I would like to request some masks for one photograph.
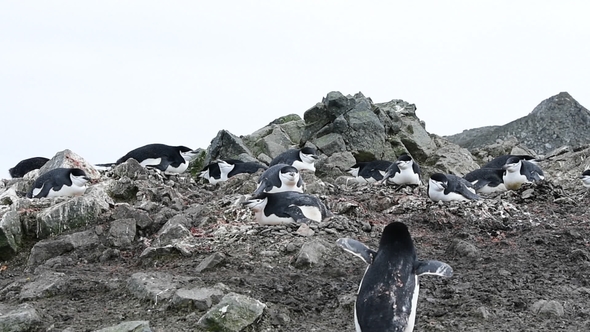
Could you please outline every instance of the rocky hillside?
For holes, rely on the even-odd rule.
[[[93,174],[93,184],[82,197],[31,200],[21,197],[39,172],[31,172],[22,179],[0,180],[0,331],[249,331],[354,331],[353,308],[356,291],[366,266],[363,262],[340,249],[335,243],[339,237],[352,237],[376,249],[383,227],[394,220],[408,224],[420,259],[438,259],[454,267],[452,278],[422,277],[415,331],[586,331],[590,329],[590,279],[590,217],[586,203],[590,196],[576,177],[589,166],[590,148],[564,148],[540,162],[548,180],[474,202],[434,203],[426,197],[426,187],[406,188],[347,184],[345,169],[357,161],[379,158],[392,159],[402,152],[410,153],[423,167],[426,176],[435,171],[462,174],[479,167],[470,151],[426,132],[413,105],[399,99],[377,105],[361,94],[349,96],[333,91],[306,112],[303,119],[295,115],[284,116],[253,133],[240,138],[222,129],[192,166],[192,172],[172,177],[142,167],[132,159],[106,172],[98,172],[73,151],[60,151],[51,161],[52,166],[76,165]],[[307,192],[319,196],[336,217],[320,223],[282,226],[261,226],[254,222],[252,212],[240,204],[255,188],[258,175],[241,174],[217,186],[201,182],[194,174],[206,162],[220,157],[267,162],[288,147],[305,145],[315,147],[320,154],[316,174],[304,173]],[[506,145],[482,147],[478,161],[510,147]],[[510,149],[522,149],[516,143]]]
[[[471,150],[478,149],[495,143],[499,140],[504,141],[514,139],[521,145],[525,146],[541,155],[545,155],[558,148],[566,145],[575,148],[590,144],[590,134],[587,130],[590,124],[590,112],[565,91],[543,101],[528,115],[501,126],[486,127],[467,130],[458,134],[444,137],[448,140]]]

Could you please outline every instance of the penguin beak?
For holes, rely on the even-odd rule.
[[[319,157],[316,155],[310,155],[311,158],[315,160],[317,160]]]

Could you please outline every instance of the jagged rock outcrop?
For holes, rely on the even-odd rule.
[[[515,138],[522,145],[533,150],[537,153],[543,155],[559,147],[566,145],[576,148],[590,143],[590,133],[587,129],[590,124],[590,112],[576,101],[568,92],[562,92],[543,101],[528,115],[501,126],[471,129],[458,134],[444,137],[450,141],[472,150]]]

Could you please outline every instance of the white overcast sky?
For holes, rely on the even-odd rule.
[[[399,98],[417,105],[417,116],[426,122],[427,131],[444,136],[470,128],[506,123],[530,113],[541,101],[565,90],[584,106],[590,108],[590,4],[586,1],[278,1],[6,1],[0,2],[0,100],[2,137],[0,141],[0,177],[8,178],[8,169],[23,159],[36,156],[52,157],[56,152],[69,148],[92,163],[111,163],[132,149],[152,142],[206,148],[219,130],[226,129],[237,135],[249,134],[281,116],[293,113],[301,115],[331,91],[353,94],[359,91],[377,103]]]

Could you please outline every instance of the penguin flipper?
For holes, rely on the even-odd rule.
[[[418,276],[423,275],[434,275],[446,277],[450,277],[453,273],[453,269],[446,263],[434,260],[429,260],[427,261],[416,261],[414,265],[415,274]]]
[[[362,259],[366,264],[371,264],[376,254],[376,252],[368,247],[364,244],[356,240],[348,238],[340,238],[335,242],[346,251]]]

